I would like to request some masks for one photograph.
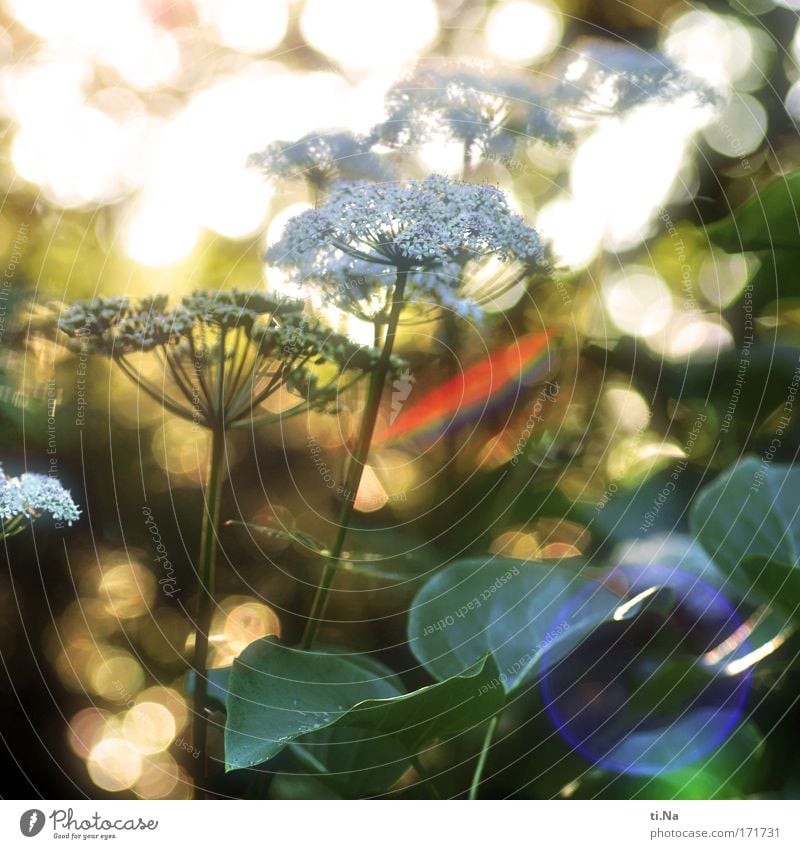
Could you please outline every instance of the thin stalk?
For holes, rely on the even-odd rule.
[[[126,376],[152,399],[158,404],[174,414],[186,420],[193,421],[193,411],[182,407],[144,378],[137,371],[121,357],[117,357],[116,363]]]
[[[303,412],[307,412],[310,404],[305,400],[279,412],[241,418],[244,411],[237,412],[236,419],[228,418],[228,429],[236,429],[245,427],[252,428],[284,421]],[[340,393],[344,393],[361,379],[361,375],[359,374],[339,388]]]
[[[386,333],[379,361],[376,368],[370,376],[368,394],[357,443],[349,465],[344,488],[344,498],[339,518],[337,534],[314,598],[300,645],[304,649],[311,648],[319,628],[331,586],[352,520],[356,498],[368,456],[376,424],[385,382],[389,369],[407,281],[407,270],[398,269]]]
[[[200,341],[203,347],[198,349],[194,339],[194,331],[190,331],[188,337],[189,347],[193,365],[199,381],[201,389],[206,399],[209,408],[213,409],[215,400],[207,381],[205,377],[205,370],[207,343],[206,338],[201,338]]]
[[[469,799],[473,800],[478,799],[479,787],[490,747],[496,730],[499,719],[499,714],[491,719],[488,725],[479,757],[470,787]]]
[[[202,402],[199,391],[196,396],[193,393],[194,387],[185,371],[184,367],[180,360],[175,359],[167,349],[163,353],[159,351],[160,356],[169,367],[172,374],[175,385],[181,392],[188,402],[193,413],[197,407],[208,422],[209,419],[209,412],[206,405]]]
[[[207,686],[207,662],[210,630],[213,613],[217,547],[217,529],[219,524],[220,500],[224,471],[226,440],[224,416],[225,362],[225,333],[219,340],[219,354],[217,382],[217,413],[212,432],[212,444],[208,467],[198,563],[199,580],[193,664],[195,675],[192,744],[197,753],[194,768],[194,798],[204,798],[208,764],[207,743],[208,719],[206,712]]]
[[[238,328],[234,331],[237,334],[232,358],[231,379],[229,380],[228,395],[232,398],[240,388],[240,382],[244,371],[244,367],[248,358],[248,344],[245,338],[245,330],[242,328]]]
[[[198,569],[199,579],[197,610],[195,621],[195,640],[193,662],[195,677],[193,705],[193,747],[198,754],[194,762],[195,798],[202,798],[207,774],[207,733],[208,721],[206,713],[207,681],[207,661],[210,630],[213,608],[220,498],[225,454],[225,432],[220,426],[212,430],[212,447],[207,474],[204,511],[201,531]]]
[[[224,431],[226,424],[225,394],[226,392],[226,331],[222,328],[219,342],[218,361],[216,412],[216,419],[217,427]]]

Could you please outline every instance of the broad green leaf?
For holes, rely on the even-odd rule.
[[[772,302],[779,300],[783,309],[788,309],[788,299],[800,297],[800,276],[797,271],[800,260],[800,244],[795,250],[782,249],[765,251],[758,253],[759,265],[748,281],[748,285],[752,287],[752,302],[754,310],[760,310]],[[766,312],[775,312],[775,307],[770,307]]]
[[[545,651],[564,651],[581,639],[593,627],[609,618],[621,603],[620,597],[598,585],[590,588],[578,614],[563,611],[571,597],[585,589],[588,582],[568,566],[503,558],[476,558],[453,563],[430,578],[414,599],[409,618],[409,643],[414,654],[436,679],[443,680],[459,674],[488,654],[494,658],[504,691],[511,692],[534,670]]]
[[[385,791],[407,770],[409,753],[393,737],[376,737],[374,732],[334,725],[302,736],[288,748],[304,767],[317,774],[320,781],[342,798],[359,798]],[[401,680],[387,667],[372,657],[361,655],[359,661],[365,669],[384,679],[400,693],[404,690]],[[332,653],[342,653],[340,648],[325,648]]]
[[[747,200],[728,217],[707,226],[706,231],[711,240],[729,251],[771,251],[777,249],[800,249],[800,170],[785,177],[778,177],[760,192]]]
[[[503,705],[491,684],[498,674],[492,663],[486,661],[462,676],[406,694],[400,692],[395,679],[376,674],[374,665],[359,656],[289,648],[268,637],[251,644],[234,663],[230,684],[225,742],[226,764],[228,770],[256,765],[270,759],[304,735],[331,726],[354,728],[395,737],[407,751],[413,752],[428,739],[460,733],[492,716]]]
[[[492,717],[503,708],[505,699],[500,687],[498,670],[492,658],[488,657],[461,674],[392,699],[380,701],[372,700],[356,705],[343,724],[372,729],[377,732],[393,736],[410,752],[416,753],[426,742],[438,738],[455,736],[471,729]]]
[[[748,580],[743,588],[734,581],[731,575],[724,572],[712,561],[704,548],[692,537],[676,534],[669,534],[631,541],[616,548],[611,559],[619,566],[644,566],[649,564],[695,575],[719,589],[737,609],[737,614],[747,618],[748,640],[751,646],[758,647],[772,640],[783,632],[786,626],[786,616],[762,604],[752,604],[763,599],[750,599],[742,606],[742,599],[746,597],[752,585]],[[750,568],[759,572],[763,565],[744,563],[744,575],[751,574]],[[778,566],[771,575],[782,581],[781,575],[786,573]],[[601,576],[604,570],[597,570]],[[795,581],[800,578],[799,572]]]
[[[225,735],[226,764],[229,769],[253,766],[266,761],[303,734],[334,724],[357,703],[372,698],[390,698],[400,693],[395,683],[379,675],[358,656],[293,649],[269,637],[251,643],[234,662],[229,686],[228,713]]]
[[[408,755],[393,738],[375,738],[374,734],[357,729],[330,727],[304,736],[301,742],[291,744],[291,750],[299,762],[306,767],[339,796],[356,798],[383,790],[391,786],[408,767]],[[208,670],[208,696],[226,707],[231,667]],[[360,661],[364,667],[395,686],[398,691],[402,690],[402,683],[390,670],[372,658],[361,656]],[[193,692],[194,673],[192,672],[187,683],[188,692]]]
[[[691,536],[670,532],[665,534],[654,534],[642,539],[630,540],[618,546],[612,554],[611,561],[615,566],[643,566],[650,565],[669,568],[694,575],[716,585],[722,585],[725,579],[724,575],[709,557],[704,548]]]
[[[788,563],[761,557],[747,557],[742,564],[742,570],[750,582],[770,604],[786,613],[796,622],[800,622],[800,569],[797,563]]]
[[[226,707],[232,666],[207,669],[207,693],[208,697],[215,700],[224,708]],[[403,691],[402,681],[390,669],[375,659],[365,655],[359,655],[359,662],[363,667],[394,686],[399,692]],[[187,677],[187,693],[192,694],[194,689],[195,672],[190,670]],[[346,654],[343,649],[325,647],[325,652]]]
[[[767,601],[781,608],[797,619],[800,615],[800,477],[800,468],[776,463],[768,464],[754,458],[746,458],[720,476],[702,492],[692,505],[690,516],[691,529],[714,561],[744,591],[754,588]]]
[[[607,491],[600,500],[593,502],[575,502],[571,514],[588,529],[599,543],[614,542],[618,543],[648,534],[673,531],[681,528],[684,512],[695,490],[695,482],[688,471],[675,482],[671,477],[672,471],[668,469],[656,473],[638,484],[616,484],[613,493]]]

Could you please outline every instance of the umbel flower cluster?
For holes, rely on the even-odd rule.
[[[505,195],[494,186],[453,181],[443,176],[433,175],[421,180],[382,184],[359,182],[336,187],[323,207],[306,211],[288,222],[284,236],[268,253],[268,259],[308,268],[309,273],[324,271],[333,253],[339,251],[353,258],[402,270],[438,268],[451,261],[459,264],[491,254],[503,260],[516,259],[535,265],[542,261],[543,254],[539,236],[520,217],[509,209]]]
[[[622,113],[646,102],[675,100],[684,97],[693,99],[698,105],[719,103],[720,95],[705,84],[683,70],[666,56],[624,43],[588,37],[581,39],[557,61],[549,94],[557,109],[567,120],[585,118],[589,113],[604,114]]]
[[[690,98],[698,105],[718,103],[719,94],[686,72],[666,56],[610,39],[584,37],[563,50],[543,72],[496,73],[493,69],[445,61],[425,63],[388,90],[384,120],[361,138],[340,130],[310,134],[294,142],[276,142],[250,160],[268,175],[280,179],[304,177],[316,190],[328,190],[335,182],[361,180],[384,181],[394,176],[386,156],[381,155],[381,147],[412,150],[429,141],[443,139],[462,143],[466,168],[483,155],[509,156],[532,142],[571,146],[580,132],[601,116],[623,113],[648,102]]]
[[[283,236],[267,253],[267,261],[289,269],[296,280],[322,280],[330,300],[345,307],[358,301],[377,307],[369,317],[386,316],[386,294],[398,271],[407,275],[406,301],[436,302],[461,314],[469,314],[476,306],[458,296],[462,268],[469,262],[492,256],[504,261],[517,260],[531,273],[544,267],[544,251],[537,233],[510,209],[504,193],[492,185],[456,181],[435,174],[422,180],[377,184],[363,181],[335,186],[324,206],[304,212],[288,222]]]
[[[80,511],[73,500],[68,490],[64,488],[58,480],[50,476],[26,472],[18,477],[7,477],[0,465],[0,538],[11,536],[23,530],[27,524],[48,513],[57,522],[65,521],[70,525],[80,517]]]
[[[262,170],[265,174],[283,179],[305,179],[318,190],[322,191],[333,182],[350,180],[369,179],[380,181],[394,178],[395,174],[385,158],[371,151],[371,139],[360,138],[346,131],[338,131],[326,134],[314,133],[308,134],[293,142],[285,141],[275,142],[250,158],[250,164]]]
[[[305,314],[301,302],[270,297],[259,291],[230,291],[198,290],[171,307],[165,295],[135,300],[124,297],[97,298],[71,305],[58,317],[58,328],[69,336],[72,346],[107,355],[149,396],[177,415],[216,430],[254,424],[256,408],[284,387],[299,399],[287,412],[258,416],[258,422],[276,419],[310,408],[319,409],[331,404],[339,391],[377,366],[379,351],[356,344]],[[152,354],[162,368],[158,383],[133,358],[138,354]]]
[[[706,86],[686,73],[667,57],[605,39],[583,38],[566,50],[542,75],[498,74],[486,69],[479,72],[469,68],[424,66],[390,88],[386,103],[386,120],[373,130],[372,138],[394,148],[415,147],[440,137],[463,143],[465,164],[490,154],[511,156],[517,148],[535,142],[567,146],[574,143],[579,133],[599,117],[623,113],[648,102],[693,98],[698,105],[715,102],[718,96]]]
[[[417,68],[409,77],[398,82],[389,90],[386,100],[386,118],[372,132],[372,139],[393,149],[413,149],[432,141],[443,140],[460,143],[465,174],[484,156],[513,158],[519,149],[533,142],[562,147],[573,145],[576,139],[575,115],[579,112],[579,86],[573,81],[565,88],[566,78],[559,70],[537,77],[521,74],[498,73],[489,67],[478,70],[467,67],[438,67],[434,64]],[[584,90],[585,99],[591,99],[589,91]]]
[[[402,272],[404,301],[438,306],[461,318],[479,319],[483,312],[469,284],[471,262],[489,257],[520,263],[521,269],[504,278],[509,286],[521,282],[535,283],[550,267],[536,233],[510,209],[502,191],[492,186],[463,182],[482,158],[525,163],[531,142],[568,147],[602,118],[620,114],[653,101],[670,102],[689,97],[696,106],[717,103],[719,96],[664,56],[605,39],[585,38],[564,50],[543,73],[502,73],[443,61],[427,63],[388,90],[384,120],[361,138],[342,131],[306,135],[295,143],[277,142],[252,159],[265,173],[277,179],[305,177],[317,206],[289,222],[282,239],[267,252],[267,262],[289,270],[290,282],[316,288],[323,300],[368,321],[386,324],[397,272]],[[412,154],[427,142],[444,140],[462,145],[462,182],[435,175],[424,180],[397,181],[390,166],[395,152]]]

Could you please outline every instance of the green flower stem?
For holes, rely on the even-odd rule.
[[[202,798],[207,774],[207,733],[208,721],[206,713],[207,681],[207,661],[210,629],[213,612],[215,573],[221,486],[223,479],[223,465],[225,461],[225,431],[220,427],[212,431],[212,446],[207,475],[204,510],[200,540],[198,601],[195,622],[195,639],[193,663],[195,678],[193,705],[193,748],[200,753],[194,761],[194,772],[195,798]]]
[[[488,755],[489,750],[499,721],[499,714],[491,719],[488,725],[479,757],[471,783],[469,795],[469,800],[474,800],[478,798],[479,788],[482,775]]]
[[[225,335],[223,331],[219,343],[219,352],[217,382],[217,417],[212,430],[212,441],[205,492],[205,508],[202,521],[198,567],[200,580],[195,625],[195,641],[193,663],[195,675],[192,745],[198,754],[195,760],[194,791],[195,798],[202,798],[205,794],[208,761],[207,750],[208,718],[206,714],[207,686],[207,665],[210,629],[213,615],[217,545],[217,529],[219,525],[220,499],[223,479],[226,448],[226,435],[224,415],[225,377]]]
[[[319,628],[329,593],[351,524],[356,498],[368,456],[376,424],[385,382],[391,365],[391,359],[407,281],[407,270],[398,269],[386,333],[378,365],[370,376],[368,394],[357,443],[350,462],[345,480],[344,498],[339,518],[337,534],[315,594],[300,645],[304,649],[311,648]]]

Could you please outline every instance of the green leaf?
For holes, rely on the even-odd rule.
[[[564,620],[562,610],[567,600],[586,586],[587,580],[566,566],[502,558],[477,558],[456,562],[436,573],[420,590],[413,602],[409,619],[409,642],[414,654],[436,679],[445,680],[464,671],[488,654],[493,657],[505,692],[511,692],[533,672],[545,651],[563,651],[572,646],[598,624],[611,617],[620,604],[620,597],[599,586],[589,594],[579,616]]]
[[[800,262],[800,246],[794,250],[780,249],[773,251],[763,251],[758,254],[759,264],[747,284],[752,287],[752,296],[753,308],[759,310],[774,301],[779,301],[785,310],[788,306],[787,300],[800,296],[800,276],[796,273]],[[771,307],[767,312],[775,312],[775,308]]]
[[[721,585],[725,579],[724,575],[709,557],[705,549],[691,536],[672,532],[666,534],[654,535],[641,539],[629,540],[614,549],[611,559],[615,566],[640,566],[644,564],[650,564],[690,573],[715,585]]]
[[[800,623],[800,568],[796,565],[761,557],[747,557],[742,564],[742,570],[751,583],[772,606],[784,612],[796,623]]]
[[[588,502],[575,502],[570,514],[591,532],[594,539],[603,542],[621,542],[639,537],[645,532],[651,535],[679,530],[683,521],[683,515],[695,489],[696,481],[688,470],[675,481],[671,478],[672,470],[668,469],[653,474],[646,480],[634,485],[626,485],[620,482],[613,493],[607,491],[602,501]],[[663,498],[664,491],[669,492],[669,497]]]
[[[391,735],[409,752],[415,752],[422,743],[432,738],[460,733],[487,719],[503,705],[491,684],[498,672],[491,662],[484,662],[463,676],[407,694],[400,693],[395,679],[376,673],[375,664],[359,656],[289,648],[268,637],[251,644],[234,663],[230,684],[225,742],[226,766],[228,770],[253,766],[268,760],[304,735],[333,726],[363,729],[377,736]]]
[[[776,249],[800,249],[800,170],[785,177],[779,177],[760,192],[747,200],[726,218],[707,226],[706,231],[712,241],[729,251],[772,251]]]
[[[690,514],[690,527],[716,564],[745,592],[754,588],[763,599],[782,609],[795,619],[800,620],[800,469],[789,465],[763,462],[754,458],[746,458],[722,474],[703,490],[692,506]]]
[[[344,724],[367,728],[393,736],[410,752],[417,753],[426,742],[438,738],[455,736],[471,729],[489,719],[503,708],[505,699],[500,687],[498,670],[491,657],[487,657],[463,673],[396,698],[383,701],[372,700],[356,705]]]
[[[301,743],[293,743],[290,747],[297,760],[314,774],[316,780],[326,785],[337,797],[356,798],[383,790],[391,786],[408,767],[408,754],[391,738],[376,739],[374,734],[357,729],[330,727],[304,736]],[[208,670],[208,696],[226,706],[231,671],[232,667]],[[390,670],[372,658],[363,656],[359,659],[365,669],[373,672],[395,686],[398,691],[402,690],[402,683]],[[281,793],[294,786],[293,781],[304,776],[284,774]],[[187,686],[188,692],[193,692],[194,676],[192,671]]]
[[[229,685],[228,714],[225,735],[226,762],[229,769],[256,765],[269,759],[303,734],[334,724],[356,704],[371,698],[390,698],[400,693],[395,683],[378,674],[357,655],[334,654],[293,649],[269,637],[250,644],[234,663]]]

